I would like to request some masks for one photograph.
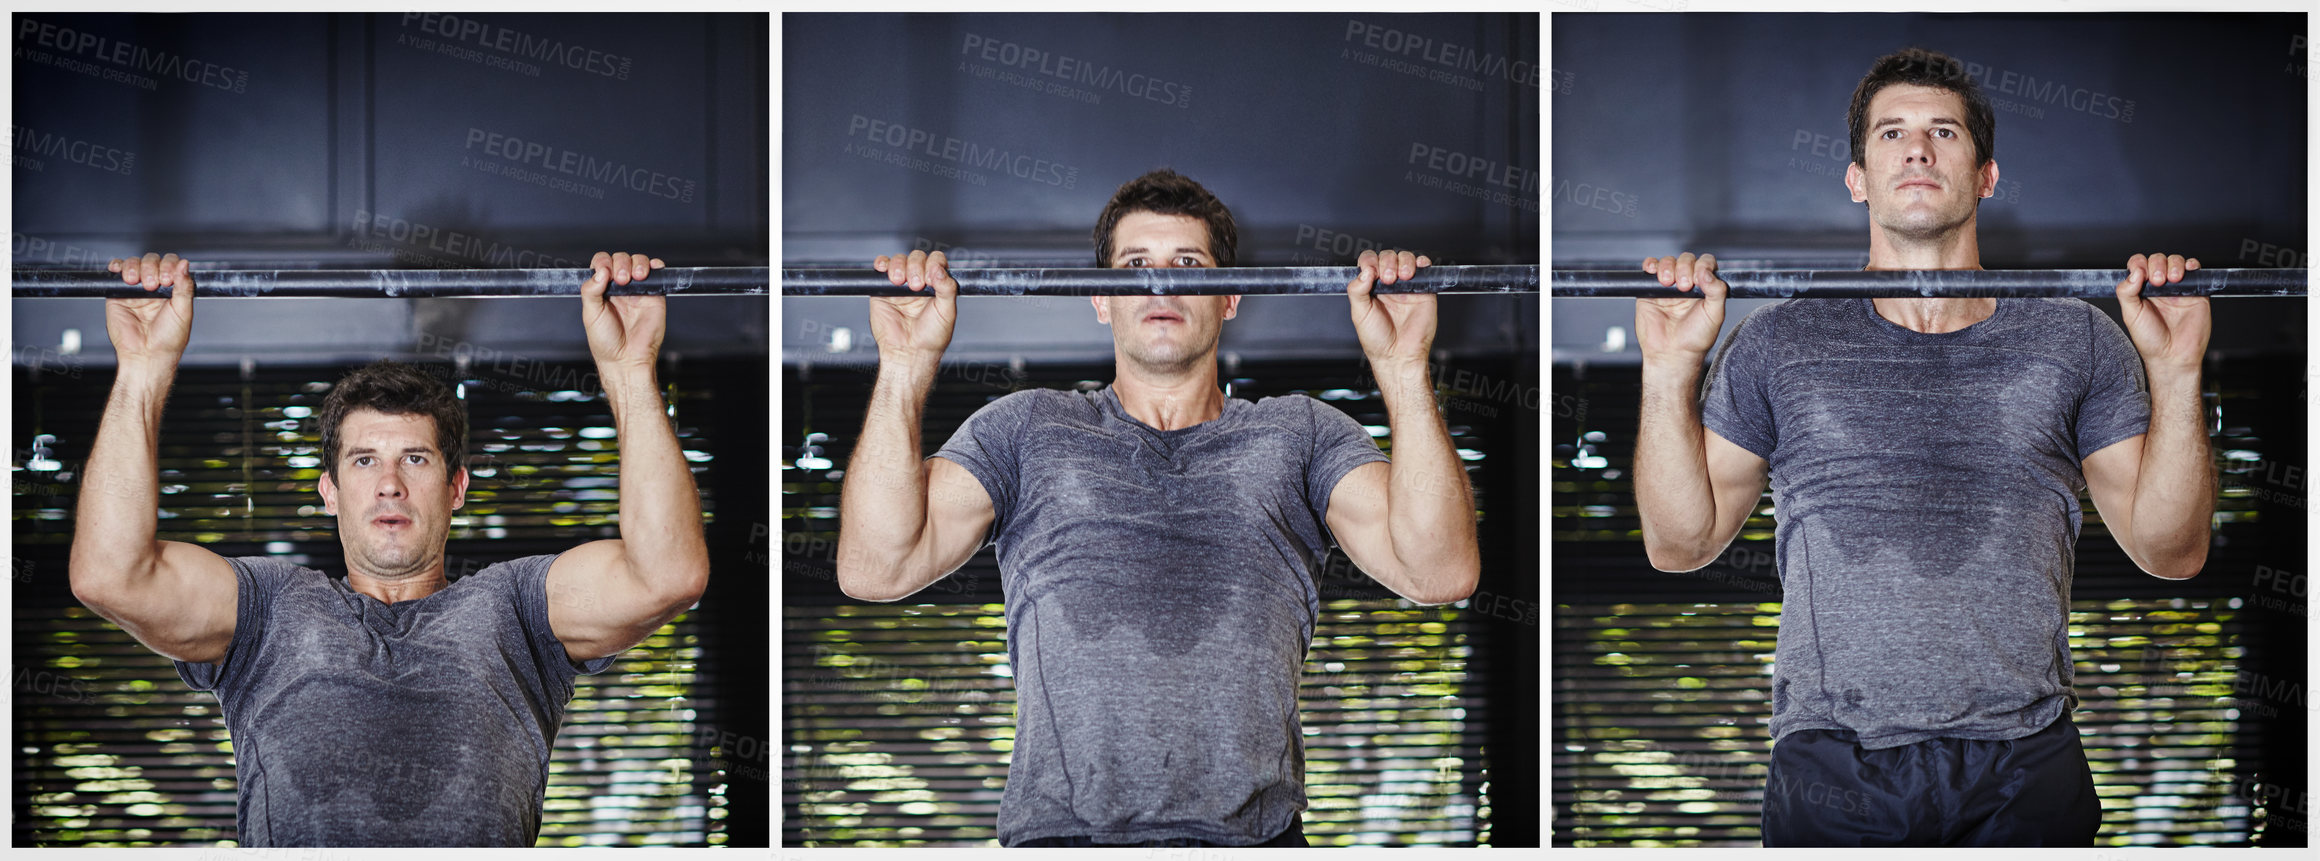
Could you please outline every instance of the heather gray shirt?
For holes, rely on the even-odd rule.
[[[609,656],[574,667],[549,627],[544,578],[555,556],[545,554],[488,566],[425,598],[388,604],[348,588],[344,579],[268,557],[230,558],[239,586],[237,625],[226,657],[219,664],[175,664],[188,686],[216,694],[231,735],[236,765],[239,839],[242,846],[532,846],[539,830],[550,751],[578,672],[599,673],[614,661]]]
[[[1331,545],[1323,520],[1336,482],[1356,466],[1386,459],[1360,425],[1337,410],[1302,396],[1227,401],[1220,418],[1192,427],[1160,432],[1125,414],[1109,388],[1093,393],[1027,389],[996,400],[964,423],[938,453],[976,476],[991,498],[1017,700],[1017,734],[997,828],[1006,846],[1039,837],[1085,835],[1103,843],[1188,838],[1238,845],[1260,842],[1290,827],[1305,804],[1297,688],[1319,607],[1315,576]]]
[[[1889,748],[1937,737],[2012,739],[2032,734],[2075,705],[2066,621],[2086,456],[2146,431],[2150,409],[2141,363],[2125,332],[2093,306],[2078,300],[2000,299],[1992,317],[1954,333],[1916,333],[1877,316],[1870,300],[1789,300],[1755,310],[1730,333],[1703,386],[1705,426],[1769,462],[1784,602],[1774,668],[1772,733],[1776,739],[1803,729],[1852,729],[1867,749]]]

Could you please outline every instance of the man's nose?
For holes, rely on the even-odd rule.
[[[1933,159],[1933,149],[1928,138],[1924,136],[1911,136],[1904,142],[1904,150],[1905,162],[1919,164],[1931,164]]]
[[[387,470],[381,477],[375,491],[377,496],[387,498],[399,498],[404,496],[405,490],[399,471],[395,470]]]

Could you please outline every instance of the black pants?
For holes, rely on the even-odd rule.
[[[1198,847],[1231,845],[1189,838],[1175,838],[1118,844],[1095,842],[1085,836],[1057,836],[1031,839],[1015,845],[1019,847],[1103,847],[1126,846],[1151,847]],[[1300,821],[1294,821],[1284,832],[1252,846],[1257,847],[1305,847],[1309,845],[1302,833]]]
[[[1762,823],[1765,846],[2091,846],[2100,824],[2100,806],[2077,730],[2066,714],[2044,729],[2025,738],[1996,741],[1942,738],[1881,750],[1862,749],[1852,731],[1810,730],[1795,732],[1776,743],[1764,797]]]

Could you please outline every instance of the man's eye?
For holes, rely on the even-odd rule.
[[[412,454],[406,456],[406,461],[415,465],[423,465],[426,461],[426,456],[419,454]]]
[[[1187,267],[1197,267],[1201,264],[1197,258],[1186,256],[1179,259],[1179,265]]]
[[[1142,267],[1148,265],[1146,259],[1139,257],[1135,257],[1128,260],[1126,265],[1130,268]]]
[[[354,465],[364,467],[371,465],[373,458],[366,455],[354,458]]]

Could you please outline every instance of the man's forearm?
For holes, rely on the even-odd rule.
[[[1638,513],[1647,553],[1655,567],[1665,570],[1689,570],[1700,565],[1716,530],[1715,499],[1706,461],[1704,429],[1696,396],[1701,370],[1699,360],[1678,357],[1661,360],[1647,359],[1643,367],[1642,396],[1633,473]]]
[[[1388,490],[1388,524],[1396,557],[1412,578],[1439,586],[1444,593],[1470,593],[1479,567],[1475,514],[1469,480],[1434,401],[1432,382],[1423,361],[1409,364],[1372,366],[1386,407],[1393,446]]]
[[[708,566],[704,534],[696,486],[666,411],[652,367],[604,367],[597,369],[614,415],[619,448],[619,532],[630,572],[652,588],[672,594],[697,594],[705,586]]]
[[[139,577],[150,574],[157,560],[158,472],[157,464],[159,425],[176,369],[129,361],[119,367],[83,476],[68,571],[75,591],[86,593],[133,584]]]
[[[2154,573],[2187,577],[2197,572],[2206,557],[2217,486],[2206,429],[2197,368],[2174,371],[2150,368],[2152,414],[2137,474],[2132,522],[2144,560]]]
[[[895,360],[882,357],[862,429],[847,467],[842,490],[837,575],[843,586],[874,586],[898,575],[898,566],[918,544],[923,533],[927,508],[926,473],[921,459],[923,413],[936,368],[922,362]]]

